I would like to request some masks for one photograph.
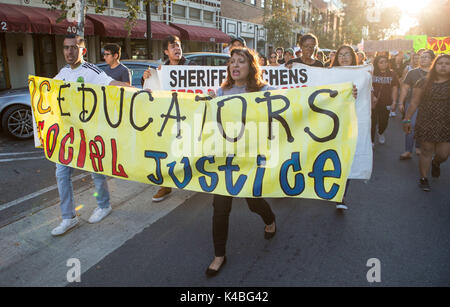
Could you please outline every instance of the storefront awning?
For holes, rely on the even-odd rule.
[[[66,20],[63,20],[58,23],[56,21],[59,17],[61,13],[60,11],[53,11],[43,8],[0,3],[0,32],[14,32],[31,33],[54,34],[58,34],[63,35],[71,33],[76,33],[76,23],[70,23]],[[93,23],[86,19],[85,26],[85,35],[94,35],[94,28]]]
[[[228,35],[221,31],[215,28],[187,25],[170,23],[171,26],[175,28],[181,32],[181,39],[184,40],[205,42],[220,43],[228,43],[232,40]]]
[[[128,37],[128,31],[125,27],[127,20],[126,18],[88,14],[87,16],[94,24],[96,35],[108,37]],[[169,35],[180,35],[179,31],[174,28],[167,25],[164,23],[151,21],[152,39],[161,40],[165,39]],[[147,30],[147,24],[145,20],[138,20],[136,24],[131,31],[130,38],[145,39]]]

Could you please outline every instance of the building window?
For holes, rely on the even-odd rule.
[[[260,3],[261,8],[265,8],[265,0],[261,0]]]
[[[113,0],[113,7],[116,8],[123,9],[127,9],[126,3],[120,0]],[[101,2],[103,2],[107,8],[108,1],[106,0],[98,0],[98,2],[99,6]],[[139,6],[139,0],[135,0],[135,4]]]
[[[158,12],[158,4],[151,3],[150,6],[151,13],[157,14]],[[145,6],[144,4],[144,8],[145,10]]]
[[[173,16],[179,17],[186,18],[186,7],[184,6],[173,4],[172,9]]]
[[[200,14],[201,10],[199,9],[194,8],[190,8],[189,11],[189,18],[191,19],[200,20]]]
[[[214,12],[210,11],[203,11],[203,17],[204,21],[214,22]]]
[[[123,2],[119,0],[113,0],[113,7],[116,8],[123,9],[127,9],[125,2]]]
[[[250,4],[256,6],[256,0],[250,0]]]

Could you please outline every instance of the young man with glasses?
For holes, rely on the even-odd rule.
[[[129,69],[120,62],[121,54],[121,47],[116,44],[105,44],[104,49],[103,56],[105,61],[109,66],[105,67],[104,70],[107,75],[111,77],[115,80],[127,83],[131,86],[131,74]]]
[[[163,42],[164,53],[168,58],[164,65],[196,65],[195,62],[189,60],[184,57],[181,44],[181,41],[179,37],[174,35],[169,35]],[[152,198],[152,202],[159,202],[167,198],[172,192],[172,188],[162,186]],[[144,73],[141,82],[143,86],[145,81],[145,80],[151,76],[151,70],[147,69]],[[162,68],[160,66],[158,69]]]
[[[67,65],[63,67],[53,79],[70,82],[93,83],[91,84],[122,86],[129,86],[127,83],[115,81],[96,66],[83,60],[83,57],[87,51],[84,39],[76,35],[67,35],[64,40],[63,47],[64,57]],[[62,220],[61,224],[52,230],[51,234],[54,236],[62,235],[79,224],[79,221],[75,212],[73,190],[71,176],[73,172],[73,168],[60,164],[56,164],[56,177],[60,201],[60,206],[62,214]],[[105,176],[97,173],[92,173],[92,177],[96,190],[96,197],[98,206],[89,219],[89,223],[97,223],[110,214],[111,210],[109,199],[109,193]]]

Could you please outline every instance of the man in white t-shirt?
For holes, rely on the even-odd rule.
[[[54,78],[54,79],[72,82],[76,82],[89,83],[103,85],[128,86],[130,85],[123,82],[115,81],[104,72],[96,66],[82,60],[87,51],[83,37],[72,35],[68,35],[64,40],[64,56],[67,63]],[[62,221],[60,225],[52,230],[51,234],[54,236],[62,235],[72,228],[78,225],[79,221],[76,215],[74,203],[72,182],[71,177],[74,168],[60,164],[56,164],[56,175],[58,190],[60,198],[60,206],[62,214]],[[92,173],[92,176],[96,190],[96,197],[98,205],[89,219],[89,223],[96,223],[100,221],[110,213],[112,209],[110,205],[108,188],[105,176],[97,173]]]

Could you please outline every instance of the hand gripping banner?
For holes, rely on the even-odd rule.
[[[220,97],[210,100],[203,95],[165,91],[150,92],[143,90],[62,81],[30,76],[29,83],[33,109],[40,140],[43,145],[46,157],[51,161],[92,172],[134,181],[196,191],[240,197],[298,197],[340,201],[343,196],[347,178],[353,161],[358,133],[358,125],[351,83],[260,92]]]

